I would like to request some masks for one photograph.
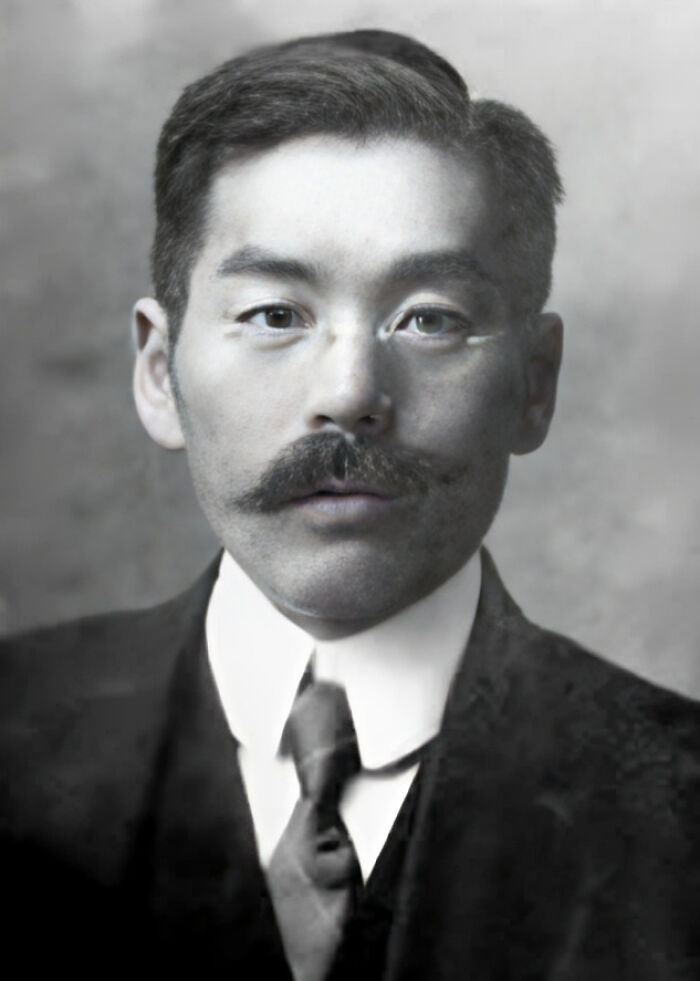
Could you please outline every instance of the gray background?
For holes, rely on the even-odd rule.
[[[551,439],[537,454],[514,461],[509,490],[490,542],[507,582],[528,615],[655,679],[700,697],[698,453],[698,202],[700,3],[686,2],[555,0],[452,2],[334,0],[334,4],[197,0],[0,0],[3,119],[0,161],[2,299],[0,628],[10,630],[106,608],[148,604],[188,584],[212,553],[215,545],[194,502],[182,456],[158,451],[141,431],[130,401],[129,309],[134,299],[148,290],[147,254],[152,230],[150,176],[157,130],[183,84],[250,45],[303,33],[363,26],[387,27],[414,33],[457,64],[474,93],[509,100],[531,114],[557,144],[568,196],[561,218],[552,307],[563,313],[568,330],[560,400]]]

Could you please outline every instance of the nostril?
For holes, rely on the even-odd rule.
[[[307,418],[312,428],[318,430],[331,430],[343,432],[350,434],[355,433],[375,434],[383,430],[390,422],[392,415],[392,405],[388,397],[384,396],[378,399],[368,400],[365,405],[352,404],[346,405],[340,404],[336,406],[319,404],[312,406]]]

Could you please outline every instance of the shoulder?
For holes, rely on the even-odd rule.
[[[201,632],[206,604],[216,572],[215,561],[192,586],[177,596],[155,607],[94,615],[0,639],[0,733],[17,720],[48,712],[55,715],[61,707],[96,698],[150,688],[159,684],[186,641]]]
[[[116,843],[128,839],[128,815],[135,815],[158,757],[160,743],[170,718],[171,691],[181,654],[201,643],[206,606],[216,569],[213,565],[189,590],[154,608],[93,616],[3,640],[0,644],[0,840],[34,840],[53,852],[82,856],[86,869],[95,861],[107,874],[122,854]],[[102,847],[112,834],[112,848]]]
[[[536,705],[540,717],[531,720],[535,730],[546,730],[552,739],[564,734],[579,747],[627,759],[650,760],[688,751],[700,760],[700,703],[680,693],[665,688],[585,648],[574,640],[530,622],[509,596],[500,580],[490,557],[484,556],[484,591],[482,598],[503,669],[503,674],[531,708]]]
[[[530,625],[531,642],[537,649],[539,676],[553,679],[546,682],[548,690],[547,709],[556,732],[568,734],[571,748],[567,764],[581,772],[602,760],[609,766],[611,784],[621,796],[625,786],[642,785],[651,796],[658,787],[668,785],[672,789],[688,782],[700,787],[700,705],[697,701],[642,677],[556,633]]]

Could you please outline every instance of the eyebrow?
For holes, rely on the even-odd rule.
[[[255,246],[245,246],[222,261],[217,270],[217,275],[221,277],[242,274],[254,274],[304,282],[315,285],[321,277],[320,272],[315,265],[275,254],[265,249]]]
[[[400,258],[390,265],[382,278],[387,282],[402,285],[420,282],[476,280],[493,289],[500,288],[500,282],[467,250],[442,250],[411,254]],[[304,282],[315,286],[322,278],[321,270],[317,265],[277,254],[261,247],[248,245],[222,260],[216,274],[221,277],[243,274],[259,275]]]
[[[387,278],[401,285],[417,281],[451,281],[468,279],[480,281],[493,288],[498,288],[501,283],[467,250],[444,250],[412,254],[398,260],[389,268]]]

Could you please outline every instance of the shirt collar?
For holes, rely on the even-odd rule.
[[[370,769],[386,766],[417,748],[438,733],[450,685],[471,631],[480,592],[481,570],[478,553],[432,593],[372,628],[336,641],[317,641],[285,617],[239,567],[228,552],[224,553],[207,611],[205,629],[211,667],[230,729],[237,739],[250,753],[274,756],[306,666],[313,653],[315,677],[344,686],[355,725],[363,767]]]

